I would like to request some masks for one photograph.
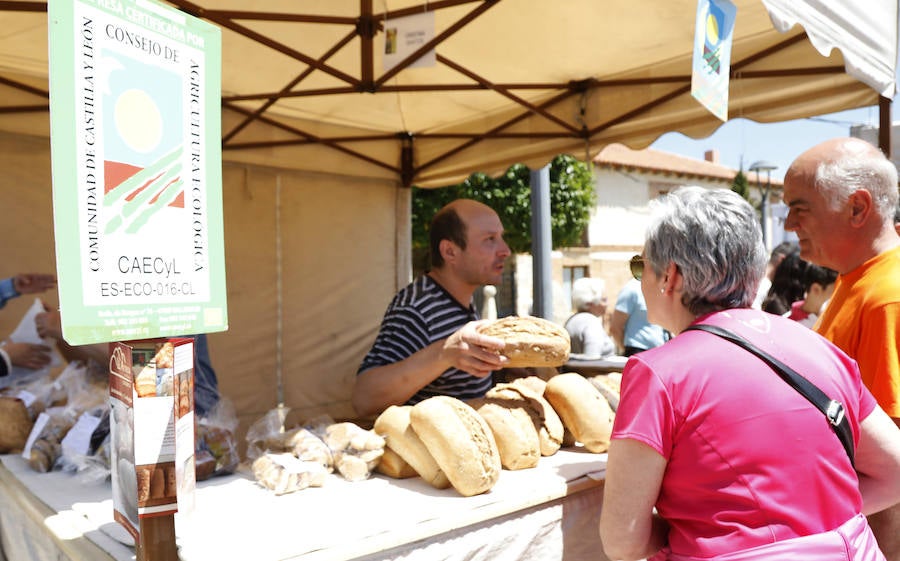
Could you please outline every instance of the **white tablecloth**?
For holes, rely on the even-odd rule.
[[[347,482],[336,475],[329,477],[324,486],[277,497],[241,473],[201,482],[197,491],[195,512],[176,514],[177,540],[182,560],[245,559],[260,561],[299,559],[306,561],[361,559],[451,560],[603,559],[597,532],[606,456],[571,448],[542,459],[536,469],[504,471],[492,491],[473,497],[463,497],[451,489],[435,490],[418,478],[396,480],[377,475],[363,482]],[[134,550],[109,537],[124,534],[113,521],[109,482],[84,486],[75,475],[58,472],[40,474],[30,470],[19,456],[3,456],[0,529],[8,561],[40,561],[52,559],[127,561],[134,558]],[[30,532],[44,546],[37,552],[6,545],[20,532]],[[24,518],[11,507],[20,503],[20,510],[34,511],[35,503],[46,511]],[[67,552],[65,546],[78,542],[79,547]]]

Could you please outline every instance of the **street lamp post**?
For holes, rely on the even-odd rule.
[[[757,185],[758,189],[763,193],[760,207],[761,215],[761,223],[763,243],[767,250],[769,249],[768,222],[768,201],[771,188],[771,171],[777,169],[777,165],[767,161],[762,160],[752,163],[748,170],[756,173]],[[766,183],[764,191],[761,184],[760,174],[763,170],[766,174]]]

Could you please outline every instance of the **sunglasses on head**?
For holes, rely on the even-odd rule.
[[[642,277],[644,269],[644,265],[645,259],[639,255],[635,255],[630,259],[629,264],[630,271],[632,275],[635,279],[640,281]]]

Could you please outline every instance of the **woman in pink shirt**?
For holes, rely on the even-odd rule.
[[[797,322],[750,308],[767,258],[755,213],[748,203],[731,191],[684,187],[657,201],[642,256],[632,259],[632,272],[640,279],[650,321],[672,332],[672,341],[631,358],[625,368],[609,454],[600,529],[604,550],[612,560],[656,558],[677,561],[709,560],[818,559],[883,560],[863,515],[885,508],[900,501],[900,431],[862,385],[856,363],[831,343]],[[709,332],[684,330],[699,323],[725,327],[791,366],[831,398],[843,403],[855,444],[855,467],[822,413],[754,354]]]

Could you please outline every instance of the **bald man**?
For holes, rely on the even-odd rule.
[[[877,148],[860,139],[840,138],[824,142],[803,153],[793,162],[784,179],[784,201],[790,208],[784,228],[797,234],[803,259],[839,272],[834,293],[815,329],[856,360],[864,383],[890,417],[900,426],[900,238],[894,226],[894,216],[898,201],[898,177],[896,168]],[[887,561],[900,561],[900,504],[869,516],[869,521]]]
[[[413,404],[435,395],[447,395],[465,400],[483,396],[492,385],[492,371],[503,368],[505,358],[497,354],[504,347],[501,340],[479,334],[476,329],[481,323],[472,302],[474,291],[484,284],[500,284],[505,261],[511,253],[503,238],[503,227],[496,212],[482,203],[467,199],[458,199],[446,205],[433,218],[430,231],[431,269],[399,292],[388,307],[373,346],[359,368],[352,398],[353,405],[360,416],[376,415],[391,405]]]

